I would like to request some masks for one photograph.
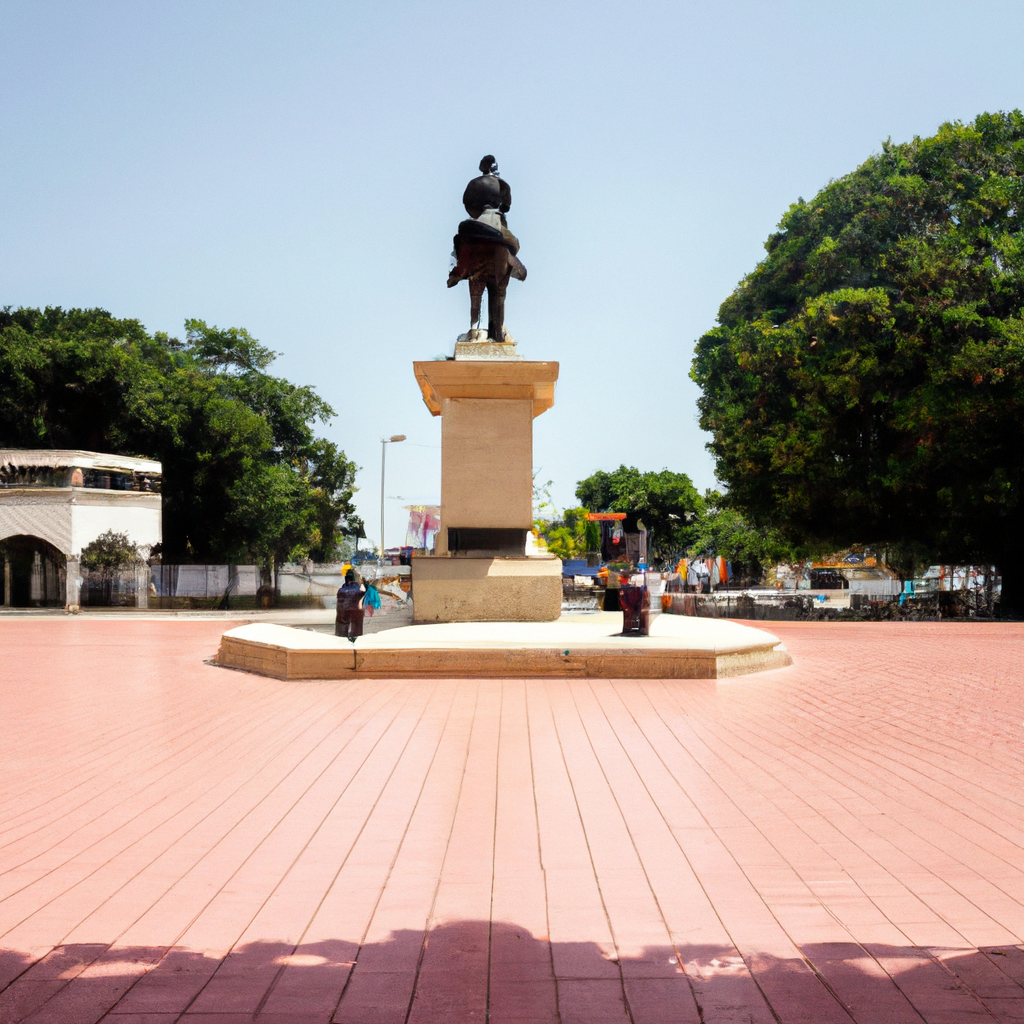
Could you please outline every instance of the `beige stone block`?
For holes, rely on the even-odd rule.
[[[413,362],[414,371],[426,404],[434,416],[442,415],[442,399],[449,398],[529,399],[533,404],[535,417],[554,405],[554,391],[559,369],[558,362],[502,360],[438,360]]]
[[[532,420],[532,402],[527,399],[483,399],[445,398],[442,403],[442,449],[441,522],[444,528],[507,528],[530,529],[532,522]]]
[[[321,679],[342,678],[353,673],[356,657],[349,642],[300,630],[289,630],[285,644],[246,639],[226,634],[222,637],[217,659],[218,664],[281,679]],[[271,631],[280,635],[279,631],[285,627],[277,627]]]
[[[271,624],[252,624],[232,629],[222,637],[218,663],[283,679],[421,678],[491,677],[720,679],[785,667],[792,661],[776,637],[762,630],[720,620],[697,620],[671,616],[659,617],[649,638],[623,637],[614,632],[621,624],[621,616],[601,613],[591,616],[565,616],[552,623],[457,623],[409,626],[367,636],[352,644],[323,634]]]
[[[561,607],[561,560],[552,557],[536,558],[478,558],[460,557],[415,557],[412,568],[414,616],[416,623],[492,621],[545,622],[559,618]]]

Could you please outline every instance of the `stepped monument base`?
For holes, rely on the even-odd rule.
[[[499,342],[463,339],[457,343],[455,359],[415,362],[414,369],[425,403],[433,415],[442,417],[442,471],[440,525],[433,554],[412,560],[415,623],[486,621],[530,622],[557,620],[561,606],[561,561],[549,555],[527,557],[526,540],[532,525],[533,506],[532,421],[553,405],[558,363],[523,360],[512,341]]]

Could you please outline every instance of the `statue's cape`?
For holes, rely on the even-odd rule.
[[[497,229],[481,221],[472,219],[462,221],[459,225],[458,233],[455,239],[455,247],[457,253],[461,241],[474,242],[488,242],[503,245],[514,255],[519,251],[520,246],[518,240],[507,228]]]

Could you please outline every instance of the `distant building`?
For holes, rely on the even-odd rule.
[[[125,534],[146,558],[162,537],[161,463],[154,460],[75,450],[28,450],[0,449],[0,554],[3,560],[2,601],[4,607],[77,606],[81,581],[78,558],[88,544],[107,531]]]

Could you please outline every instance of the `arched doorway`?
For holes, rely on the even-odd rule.
[[[9,607],[63,607],[66,602],[66,559],[62,552],[53,545],[39,537],[28,535],[17,535],[0,540],[0,559],[3,569],[0,585],[3,605]]]

